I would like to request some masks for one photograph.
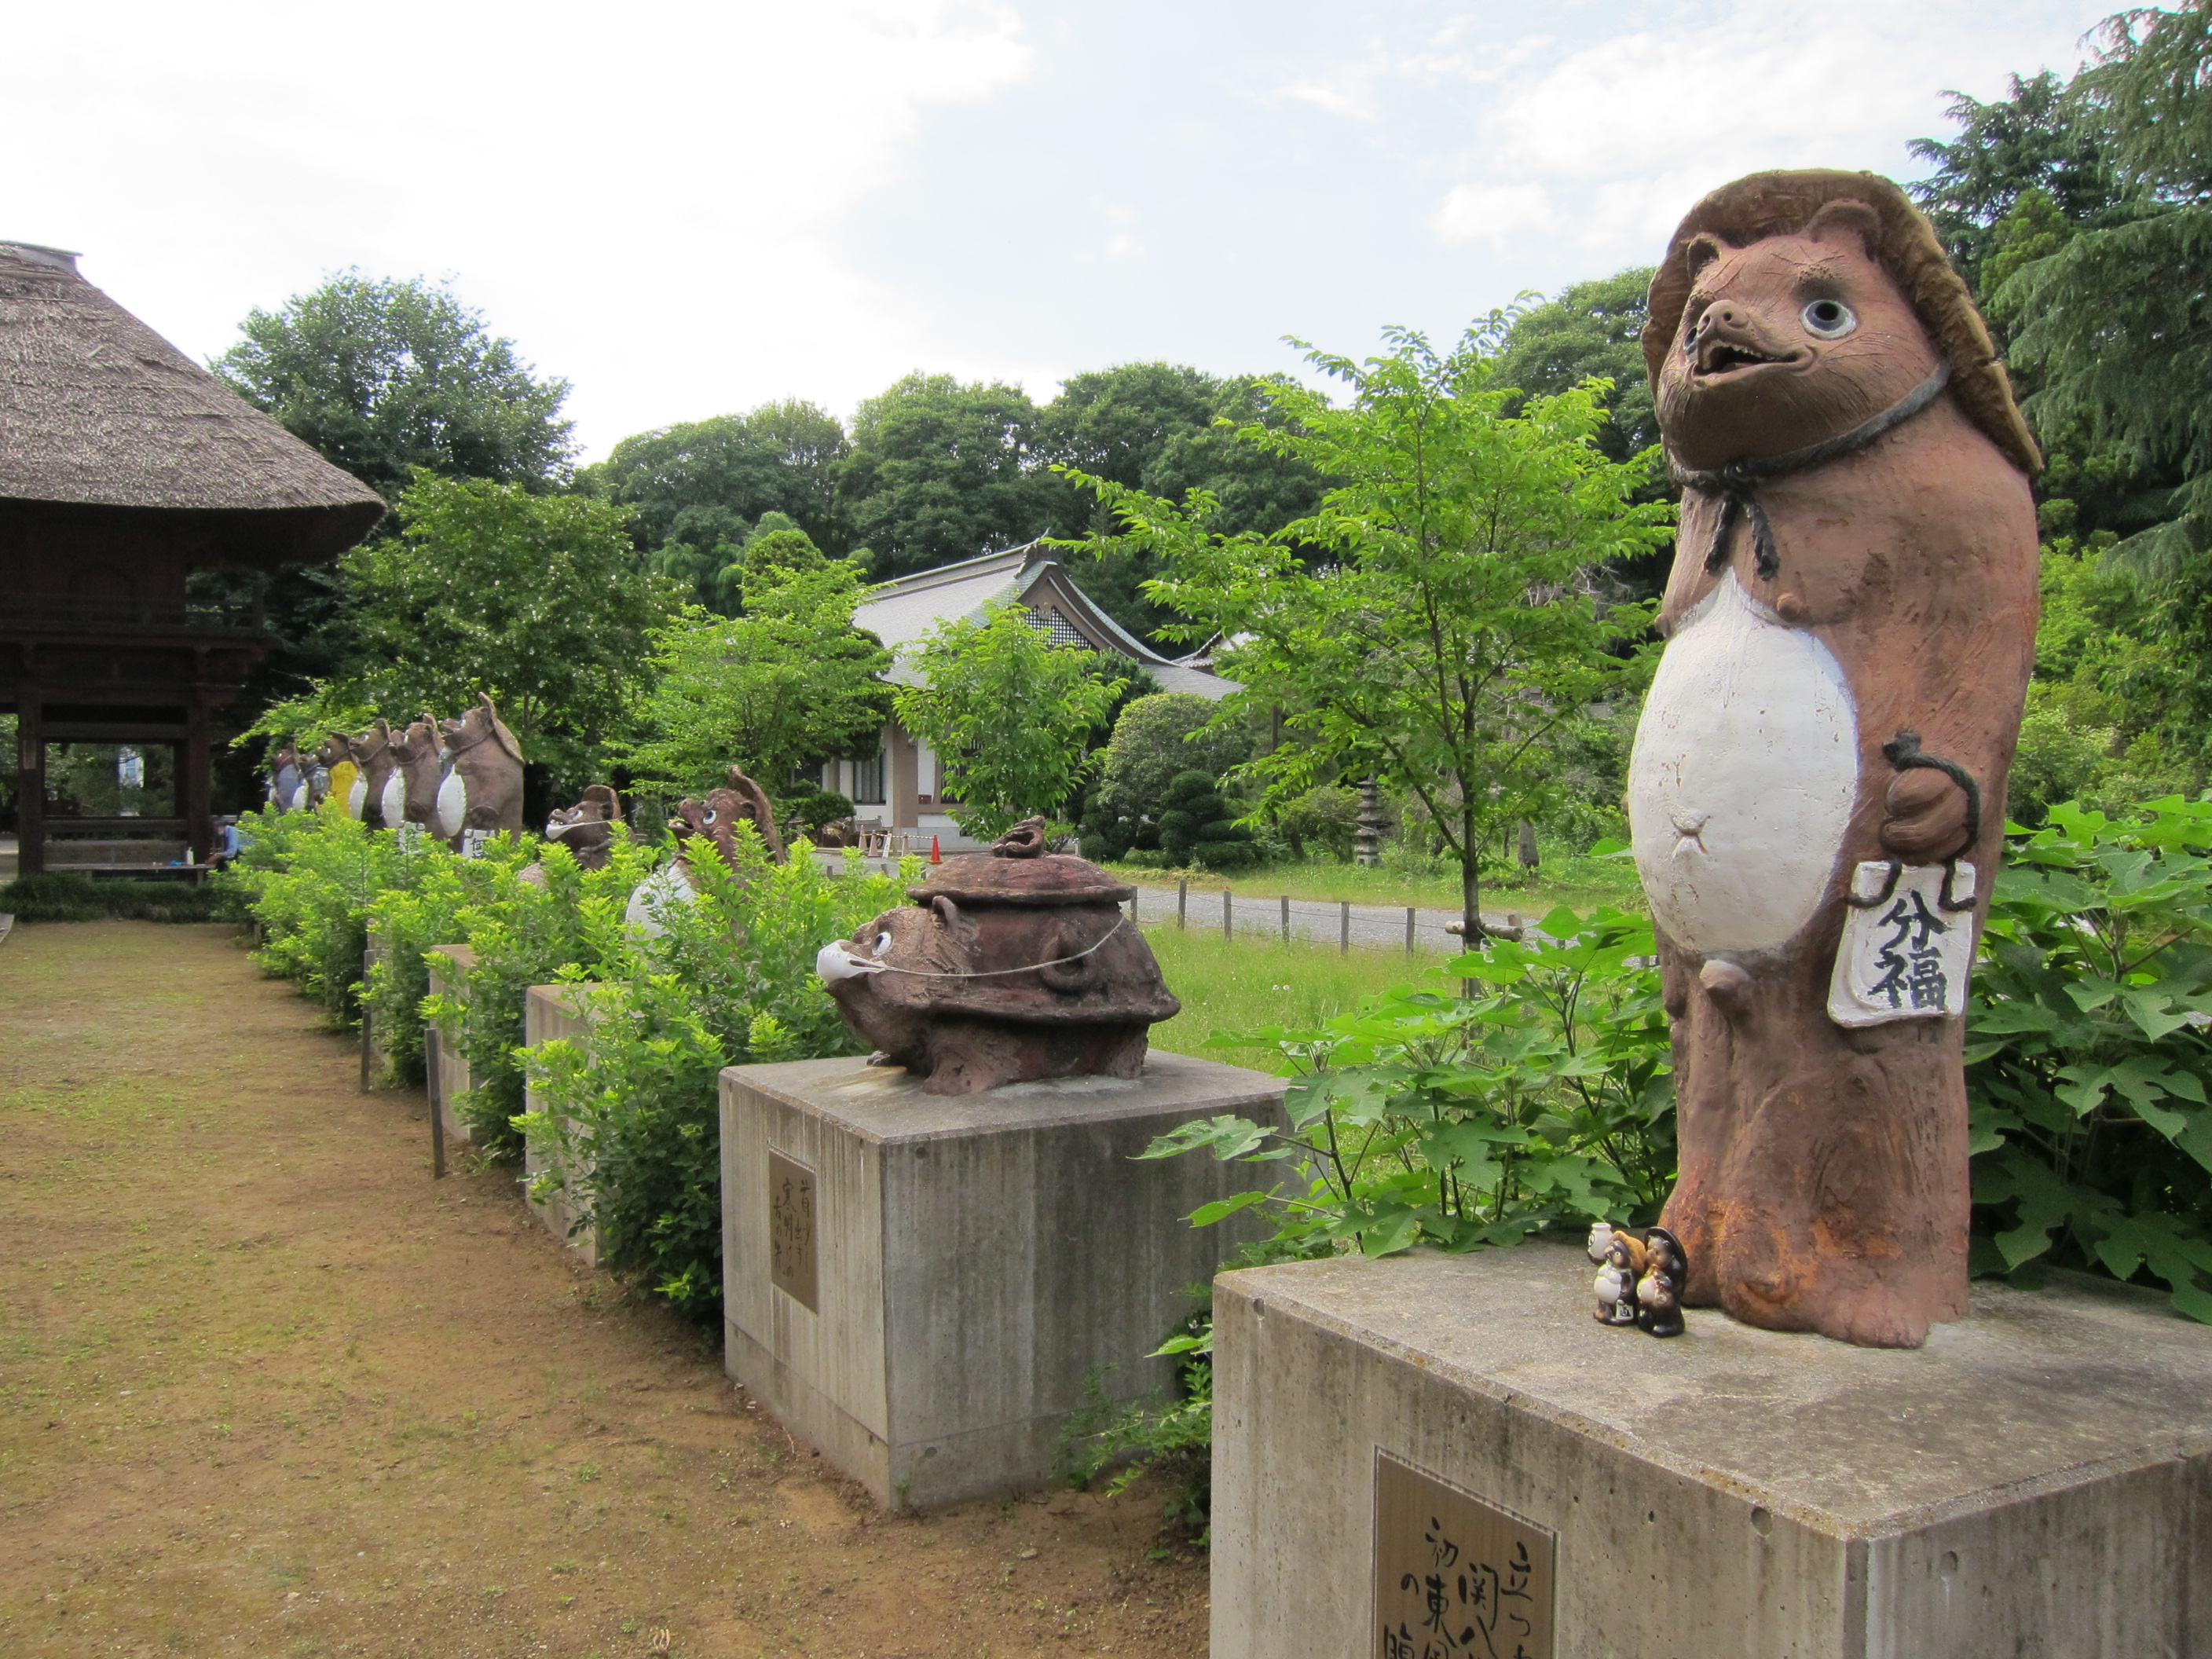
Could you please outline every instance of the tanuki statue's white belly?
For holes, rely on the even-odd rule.
[[[1656,921],[1681,946],[1704,955],[1759,952],[1784,945],[1814,916],[1837,862],[1857,790],[1856,712],[1839,663],[1811,631],[1788,627],[1744,593],[1733,573],[1684,618],[1665,648],[1641,715],[1630,764],[1627,801],[1634,857]]]

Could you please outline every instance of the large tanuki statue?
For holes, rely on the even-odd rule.
[[[2028,477],[2039,463],[1980,319],[1927,223],[1893,183],[1873,175],[1824,171],[1757,174],[1712,193],[1683,221],[1655,278],[1644,342],[1666,449],[1684,493],[1678,551],[1659,623],[1668,643],[1638,731],[1628,790],[1635,855],[1658,926],[1678,1085],[1680,1177],[1662,1219],[1687,1248],[1690,1304],[1721,1306],[1747,1322],[1878,1346],[1918,1346],[1931,1324],[1967,1311],[1968,1120],[1960,1055],[1966,974],[2001,849],[2006,786],[2032,661],[2038,605],[2037,532]]]

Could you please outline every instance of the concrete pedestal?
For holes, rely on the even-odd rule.
[[[587,1193],[593,1171],[589,1164],[578,1164],[562,1157],[556,1147],[533,1137],[526,1139],[524,1163],[526,1195],[532,1209],[555,1237],[578,1251],[587,1266],[596,1266],[599,1238],[596,1226],[576,1227],[580,1201]],[[533,1048],[553,1039],[580,1039],[586,1033],[590,1024],[574,984],[532,986],[527,994],[525,1012],[526,1046]],[[526,1088],[526,1110],[535,1113],[544,1109],[535,1091]],[[550,1172],[554,1179],[538,1196],[539,1177]]]
[[[453,1109],[454,1099],[472,1086],[471,1070],[462,1049],[460,1021],[447,1022],[438,1030],[433,1053],[426,1048],[426,1062],[434,1061],[434,1074],[428,1078],[429,1097],[442,1119],[443,1134],[449,1146],[468,1144],[473,1139],[468,1125]],[[467,974],[476,963],[476,952],[465,944],[438,946],[428,951],[429,993],[447,996],[465,1005],[467,1000]]]
[[[1095,1375],[1113,1399],[1131,1399],[1171,1384],[1169,1362],[1145,1358],[1192,1309],[1184,1288],[1204,1284],[1243,1236],[1227,1227],[1193,1230],[1182,1219],[1204,1202],[1261,1183],[1279,1166],[1220,1164],[1206,1155],[1133,1163],[1153,1137],[1194,1119],[1228,1112],[1279,1123],[1284,1083],[1255,1072],[1154,1051],[1138,1079],[1060,1079],[952,1098],[928,1096],[906,1072],[848,1059],[728,1068],[721,1075],[721,1126],[727,1370],[780,1418],[885,1505],[927,1507],[1041,1485],[1054,1479],[1061,1431]]]
[[[1589,1264],[1573,1246],[1537,1243],[1468,1257],[1350,1258],[1229,1273],[1217,1281],[1212,1659],[1358,1659],[1451,1654],[1537,1659],[2166,1659],[2212,1652],[2212,1331],[2172,1316],[2161,1297],[2075,1278],[2035,1295],[1978,1284],[1970,1320],[1938,1327],[1919,1352],[1873,1351],[1739,1326],[1718,1313],[1692,1310],[1686,1335],[1662,1341],[1592,1321]]]

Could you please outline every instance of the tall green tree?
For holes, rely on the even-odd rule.
[[[1237,441],[1236,430],[1253,422],[1280,423],[1268,393],[1277,381],[1262,376],[1221,380],[1187,367],[1157,362],[1132,364],[1073,377],[1043,412],[1041,448],[1052,465],[1178,500],[1192,488],[1206,489],[1217,500],[1221,528],[1268,532],[1314,510],[1322,483],[1304,460]],[[1067,548],[1079,582],[1101,608],[1139,639],[1158,643],[1173,616],[1149,599],[1143,584],[1158,572],[1141,551],[1103,536],[1113,526],[1110,515],[1060,471],[1051,521],[1067,538],[1088,529],[1091,537]]]
[[[768,512],[784,514],[820,545],[838,553],[848,547],[838,501],[838,471],[849,446],[838,420],[809,402],[789,400],[696,422],[679,423],[623,439],[605,460],[582,471],[580,487],[634,508],[640,548],[649,552],[676,542],[705,550],[720,544],[741,546],[744,532]]]
[[[2067,101],[2075,120],[2094,132],[2124,200],[2113,222],[2076,227],[2046,255],[2021,263],[1987,301],[2012,336],[2010,358],[2035,388],[2025,405],[2043,433],[2082,427],[2120,452],[2138,486],[2163,492],[2141,507],[2155,521],[2125,538],[2118,553],[2144,568],[2180,573],[2212,550],[2212,295],[2204,277],[2212,268],[2212,0],[2194,0],[2175,11],[2130,10],[2106,22],[2099,60],[2074,80]],[[2186,600],[2179,619],[2212,645],[2212,615]]]
[[[1040,477],[1036,446],[1039,411],[1021,387],[1000,383],[963,383],[951,376],[914,374],[860,405],[853,423],[850,453],[842,465],[840,484],[854,539],[872,550],[878,574],[895,577],[1030,541],[1048,528],[1048,491]]]
[[[1986,280],[1981,267],[2002,250],[1998,228],[2031,194],[2039,195],[2061,219],[2073,225],[2095,223],[2115,210],[2122,200],[2096,126],[2085,119],[2063,77],[2046,70],[2031,77],[2010,76],[2008,97],[1985,102],[1954,90],[1945,113],[1960,130],[1950,141],[1925,137],[1911,141],[1911,153],[1933,166],[1931,175],[1910,187],[1937,229],[1954,263],[1978,293],[1996,286]]]
[[[371,279],[353,270],[269,313],[255,308],[240,325],[242,338],[210,363],[216,373],[328,459],[396,502],[420,468],[441,476],[542,487],[562,474],[574,452],[569,422],[559,415],[570,387],[565,379],[538,376],[508,339],[491,334],[480,313],[461,302],[447,286],[422,280]]]
[[[893,693],[899,720],[934,750],[942,772],[942,793],[957,803],[950,808],[964,833],[988,840],[1030,814],[1057,816],[1074,794],[1091,763],[1085,740],[1111,708],[1122,682],[1094,672],[1094,653],[1054,645],[1022,607],[1003,605],[980,621],[957,617],[941,624],[922,643],[911,663],[918,683],[899,685]]]
[[[1534,396],[1557,395],[1596,377],[1610,380],[1614,387],[1597,441],[1610,459],[1624,462],[1660,441],[1640,337],[1648,315],[1648,291],[1654,270],[1647,266],[1630,268],[1607,277],[1571,285],[1554,298],[1522,310],[1507,331],[1497,371],[1500,382]]]
[[[422,710],[455,716],[483,692],[523,743],[526,759],[548,767],[560,784],[579,787],[593,780],[650,680],[646,659],[651,639],[675,607],[671,585],[642,568],[632,545],[625,509],[574,495],[547,495],[487,479],[449,479],[422,471],[398,501],[399,535],[350,550],[340,568],[353,596],[356,646],[343,678],[362,701],[398,720]]]
[[[1289,712],[1280,744],[1250,764],[1268,787],[1263,806],[1285,803],[1333,776],[1374,775],[1420,800],[1462,872],[1463,918],[1469,938],[1480,937],[1480,863],[1509,823],[1541,816],[1555,786],[1547,742],[1629,672],[1620,649],[1646,631],[1649,606],[1600,603],[1591,572],[1657,544],[1668,535],[1669,506],[1635,501],[1654,458],[1613,462],[1599,447],[1607,388],[1601,381],[1524,402],[1498,376],[1510,316],[1496,313],[1443,354],[1417,332],[1391,331],[1389,354],[1360,362],[1314,350],[1307,359],[1349,394],[1341,406],[1318,392],[1285,386],[1275,395],[1291,419],[1245,428],[1246,441],[1298,456],[1331,483],[1316,512],[1271,535],[1219,532],[1211,497],[1199,490],[1178,504],[1097,478],[1089,483],[1166,573],[1149,584],[1155,597],[1188,617],[1187,637],[1224,636],[1223,673],[1244,684],[1238,699]]]
[[[744,583],[743,616],[725,618],[693,606],[657,632],[652,655],[653,685],[641,710],[640,735],[624,751],[641,785],[677,793],[700,793],[720,783],[732,764],[740,764],[773,791],[781,791],[795,770],[841,754],[872,749],[890,712],[890,694],[880,678],[892,660],[876,640],[853,627],[854,611],[865,592],[857,568],[847,561],[822,561],[793,569],[764,562]]]

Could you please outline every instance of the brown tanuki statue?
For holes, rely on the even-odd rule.
[[[444,838],[438,823],[441,785],[443,780],[442,748],[435,720],[426,713],[410,724],[392,743],[391,755],[401,778],[401,814],[398,821]]]
[[[676,858],[634,888],[625,914],[626,923],[649,937],[665,931],[659,916],[668,905],[690,902],[697,892],[690,866],[702,843],[711,848],[726,868],[735,872],[740,869],[734,839],[738,823],[751,823],[769,857],[778,864],[786,861],[787,850],[776,830],[772,805],[766,793],[737,765],[730,767],[727,784],[709,791],[706,801],[687,799],[679,803],[667,823],[676,841]]]
[[[2038,608],[2037,531],[2028,477],[2039,463],[1980,319],[1927,223],[1893,183],[1868,173],[1803,172],[1758,174],[1714,192],[1683,221],[1654,280],[1644,343],[1665,446],[1685,491],[1677,556],[1659,623],[1668,641],[1638,730],[1627,793],[1636,859],[1657,921],[1678,1088],[1680,1177],[1662,1218],[1688,1258],[1684,1304],[1721,1306],[1746,1322],[1877,1346],[1918,1346],[1931,1323],[1967,1311],[1968,1124],[1960,1055],[1966,973],[2002,846],[2005,793],[2032,660]]]
[[[440,789],[440,817],[446,834],[460,848],[465,835],[502,833],[519,839],[523,830],[523,761],[517,739],[500,720],[489,697],[480,693],[477,705],[459,719],[441,722],[450,772]]]
[[[849,939],[824,947],[817,964],[849,1029],[878,1051],[878,1063],[907,1066],[933,1095],[964,1095],[1015,1081],[1086,1074],[1132,1078],[1142,1069],[1149,1025],[1179,1012],[1147,944],[1119,908],[1133,892],[1081,858],[1043,853],[1044,820],[1032,817],[1007,832],[989,852],[948,860],[909,893],[915,904],[884,912]]]
[[[399,774],[395,738],[387,721],[380,718],[359,736],[345,738],[351,760],[360,773],[349,811],[372,829],[398,826],[403,818],[404,787]]]
[[[308,805],[304,761],[295,744],[289,741],[276,750],[270,759],[270,778],[267,793],[268,804],[283,811],[302,810]]]
[[[547,840],[558,841],[570,851],[580,868],[587,871],[604,870],[610,863],[612,843],[622,828],[623,816],[618,794],[610,785],[596,784],[587,787],[579,802],[573,807],[552,811],[544,832]]]

